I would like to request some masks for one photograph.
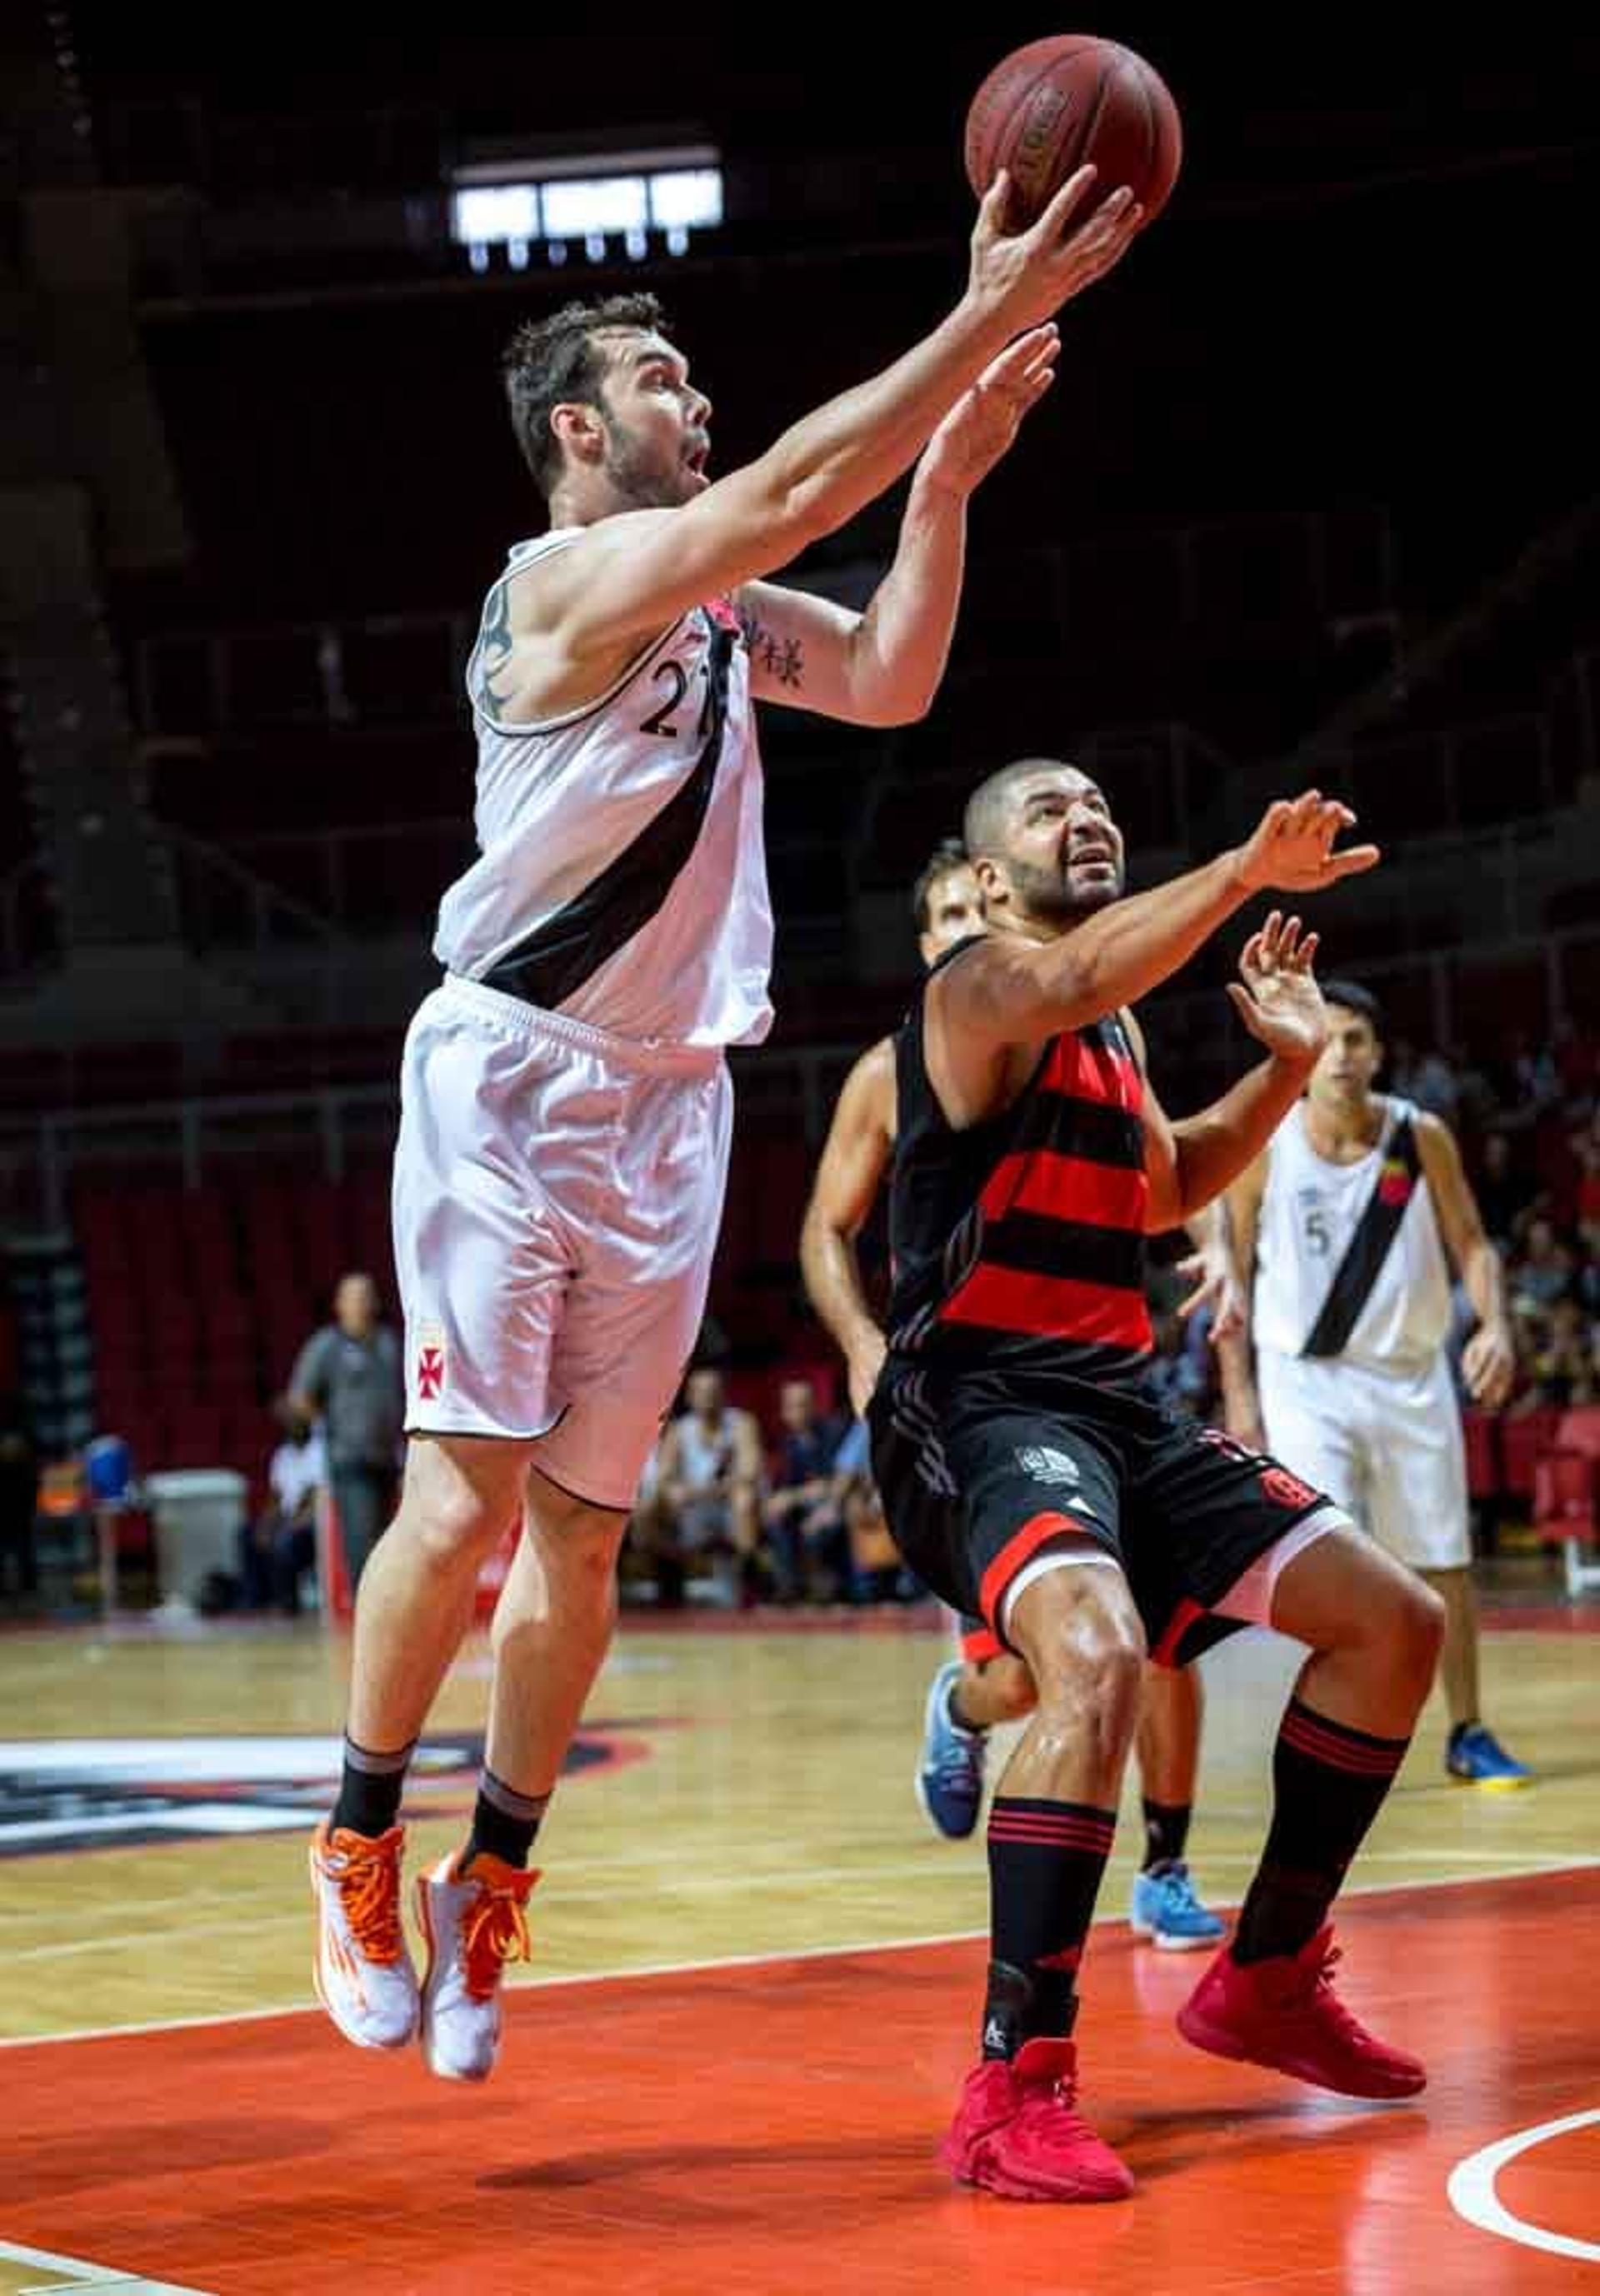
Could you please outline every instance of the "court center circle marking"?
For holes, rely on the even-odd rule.
[[[1588,2242],[1526,2223],[1506,2209],[1495,2190],[1497,2173],[1513,2159],[1549,2139],[1600,2121],[1600,2108],[1569,2115],[1514,2134],[1480,2150],[1459,2163],[1448,2179],[1447,2195],[1457,2213],[1477,2227],[1531,2248],[1584,2261],[1600,2262],[1600,2243]]]

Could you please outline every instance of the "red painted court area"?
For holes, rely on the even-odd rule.
[[[1134,2200],[1100,2208],[1022,2207],[953,2188],[932,2157],[974,2030],[982,1950],[975,1940],[513,1991],[501,2071],[480,2091],[432,2082],[416,2060],[360,2056],[311,2014],[12,2049],[1,2054],[8,2130],[0,2172],[0,2237],[228,2296],[563,2290],[683,2296],[714,2291],[1128,2291],[1146,2296],[1263,2288],[1361,2296],[1435,2289],[1474,2296],[1600,2286],[1596,2267],[1478,2229],[1451,2209],[1446,2180],[1463,2158],[1515,2131],[1600,2107],[1600,1870],[1355,1898],[1342,1918],[1350,1998],[1361,2013],[1430,2061],[1431,2087],[1414,2106],[1352,2104],[1188,2050],[1170,2028],[1196,1961],[1135,1949],[1120,1926],[1095,1932],[1082,2024],[1086,2109],[1136,2172]],[[1497,2197],[1522,2223],[1600,2245],[1600,2120],[1508,2161]]]

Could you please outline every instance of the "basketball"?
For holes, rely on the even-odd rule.
[[[1011,175],[1011,226],[1021,229],[1034,221],[1063,183],[1079,167],[1092,161],[1099,173],[1085,201],[1072,214],[1075,230],[1109,193],[1126,184],[1144,208],[1145,224],[1161,211],[1181,164],[1182,135],[1177,109],[1162,79],[1142,57],[1121,45],[1087,35],[1062,35],[1029,44],[1007,54],[985,78],[968,111],[964,143],[965,168],[974,192],[981,200],[1002,168]]]

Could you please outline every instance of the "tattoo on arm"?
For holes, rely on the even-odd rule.
[[[800,639],[782,636],[760,619],[749,606],[742,604],[739,609],[739,619],[750,656],[784,685],[799,689],[803,685],[804,648]]]
[[[482,694],[496,712],[503,711],[513,697],[510,688],[497,688],[494,681],[508,663],[513,648],[509,615],[508,585],[501,580],[492,592],[480,641],[480,686]]]

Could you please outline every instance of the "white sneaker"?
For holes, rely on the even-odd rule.
[[[501,2024],[499,1986],[506,1963],[529,1959],[529,1941],[523,1908],[539,1873],[517,1868],[489,1854],[479,1853],[466,1879],[456,1878],[456,1857],[447,1857],[416,1881],[416,1907],[428,1949],[421,2001],[421,2047],[429,2070],[441,2078],[461,2080],[487,2079],[496,2060]]]
[[[401,1923],[400,1867],[405,1835],[398,1824],[374,1840],[345,1829],[333,1830],[327,1820],[316,1829],[309,1849],[309,1868],[317,1922],[313,1977],[319,1999],[343,2036],[360,2047],[400,2048],[412,2039],[418,2020],[418,1986]]]

